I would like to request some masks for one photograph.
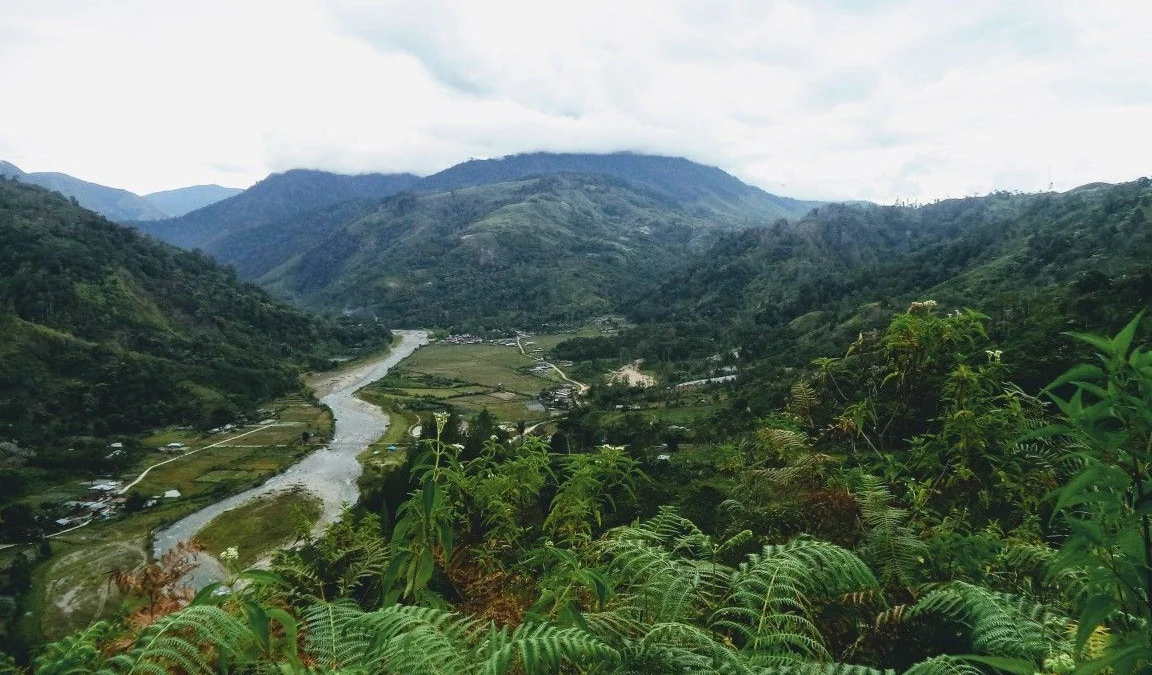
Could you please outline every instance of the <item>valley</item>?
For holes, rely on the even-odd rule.
[[[1148,401],[1146,335],[1152,291],[1149,179],[1048,194],[995,194],[923,205],[811,204],[780,199],[683,159],[538,154],[461,165],[432,177],[289,171],[180,218],[119,227],[37,188],[0,183],[10,275],[0,283],[3,366],[0,370],[0,478],[14,485],[0,512],[13,546],[0,550],[0,579],[21,615],[0,620],[0,637],[19,648],[63,638],[102,620],[135,645],[132,659],[159,664],[142,641],[193,616],[197,626],[177,629],[214,645],[244,644],[249,662],[287,664],[301,652],[334,668],[357,660],[324,656],[323,631],[371,631],[393,647],[418,634],[395,616],[432,617],[440,647],[375,655],[407,672],[416,660],[494,662],[463,622],[502,631],[524,665],[539,648],[556,664],[598,659],[637,672],[690,670],[752,672],[770,660],[798,668],[834,661],[833,674],[998,675],[1009,657],[1040,673],[1052,653],[1090,664],[1098,658],[1071,641],[1081,602],[1052,575],[1067,563],[1098,593],[1110,577],[1094,555],[1063,563],[1083,524],[1057,500],[1076,499],[1083,481],[1113,480],[1117,495],[1142,491]],[[1140,538],[1139,516],[1120,498],[1094,517],[1095,537]],[[979,634],[979,616],[992,616],[1037,634],[995,645]],[[995,664],[990,671],[934,671],[960,663],[956,643]],[[1096,617],[1097,630],[1138,642],[1140,632],[1119,619]],[[240,627],[232,638],[211,631],[240,620],[256,622],[261,652]],[[1121,597],[1110,605],[1142,617],[1139,601]],[[1121,560],[1141,588],[1140,557]],[[209,251],[181,252],[153,237]],[[180,546],[200,535],[203,551]],[[1135,464],[1108,464],[1128,452]]]

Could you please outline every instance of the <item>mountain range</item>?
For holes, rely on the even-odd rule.
[[[43,187],[76,199],[79,205],[96,212],[114,221],[144,220],[179,216],[241,192],[243,190],[215,185],[200,185],[152,193],[141,196],[128,191],[85,181],[63,173],[51,172],[25,172],[11,163],[0,160],[0,175]]]
[[[932,295],[953,307],[972,306],[997,315],[999,337],[1023,352],[1018,360],[1038,379],[1064,355],[1043,356],[1036,349],[1038,336],[1060,332],[1048,317],[1094,317],[1109,327],[1121,318],[1120,299],[1140,299],[1151,253],[1144,224],[1150,195],[1146,179],[1121,185],[1091,184],[1060,194],[994,194],[915,207],[806,202],[768,194],[716,168],[677,158],[620,153],[605,155],[535,153],[490,160],[471,160],[427,177],[404,174],[345,176],[307,169],[274,174],[243,192],[177,218],[132,223],[146,233],[187,248],[198,248],[236,269],[238,276],[304,308],[327,314],[372,317],[392,325],[440,326],[468,330],[573,322],[602,313],[624,313],[640,327],[598,351],[606,355],[631,340],[624,352],[662,359],[703,355],[681,349],[692,335],[699,352],[719,343],[739,344],[749,356],[786,364],[882,324],[905,302]],[[1089,287],[1113,291],[1093,304],[1083,301]]]
[[[240,276],[315,311],[367,314],[400,324],[493,327],[571,320],[613,310],[629,295],[649,286],[691,252],[701,250],[721,233],[797,217],[820,204],[770,195],[720,170],[678,158],[623,154],[598,155],[534,153],[493,160],[472,160],[425,178],[405,174],[348,176],[301,170],[272,175],[244,193],[175,219],[131,223],[144,232],[186,248],[199,248],[236,268]]]

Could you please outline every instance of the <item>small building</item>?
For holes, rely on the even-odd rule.
[[[163,495],[164,498],[177,498],[181,497],[181,493],[176,489],[167,490]]]

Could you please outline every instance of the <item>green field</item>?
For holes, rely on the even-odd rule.
[[[484,344],[480,345],[430,345],[419,350],[399,365],[398,369],[401,373],[428,374],[495,389],[503,389],[534,397],[542,390],[561,381],[557,375],[537,376],[524,372],[536,364],[535,360],[524,356],[514,347]]]
[[[216,517],[196,536],[206,551],[214,556],[230,547],[237,547],[239,556],[237,562],[240,568],[249,566],[266,554],[289,544],[300,535],[309,533],[321,514],[321,501],[309,493],[299,490],[288,490],[262,496]]]

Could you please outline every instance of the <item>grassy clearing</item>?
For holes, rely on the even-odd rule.
[[[638,415],[647,420],[660,420],[666,422],[678,424],[686,424],[691,423],[700,418],[705,417],[719,410],[723,409],[723,405],[701,405],[670,408],[662,407],[646,408],[634,411],[613,412],[605,415],[604,419],[605,423],[617,423],[631,415]]]
[[[533,397],[559,379],[555,377],[542,377],[522,372],[537,364],[533,359],[521,355],[518,348],[484,344],[480,345],[431,345],[418,351],[400,364],[398,368],[401,372],[428,374],[480,385],[491,388],[502,388]]]
[[[521,397],[511,400],[503,400],[488,394],[450,399],[450,403],[466,416],[470,416],[479,412],[486,408],[501,421],[510,422],[538,420],[544,417],[543,413],[530,411],[524,404],[534,399],[527,397]]]
[[[544,349],[546,352],[552,350],[555,346],[564,341],[579,337],[598,337],[604,335],[604,332],[595,326],[585,326],[579,330],[563,333],[532,336],[526,339],[536,342],[535,346]]]
[[[321,515],[321,502],[318,498],[303,490],[288,490],[260,497],[225,513],[212,520],[198,535],[206,551],[214,555],[232,546],[237,547],[239,555],[238,561],[239,567],[246,567],[255,562],[265,554],[289,544],[301,533],[308,533]]]
[[[407,459],[407,450],[411,437],[408,432],[412,425],[419,423],[420,419],[417,414],[405,408],[403,398],[392,395],[385,394],[367,387],[357,395],[378,406],[390,416],[390,424],[384,435],[357,457],[365,471],[358,481],[362,490],[367,486],[381,480],[397,467],[402,466]],[[398,448],[393,451],[387,450],[392,445]]]
[[[252,472],[248,471],[234,470],[215,470],[202,475],[195,479],[196,482],[211,483],[216,483],[240,480],[247,480],[252,478]]]

